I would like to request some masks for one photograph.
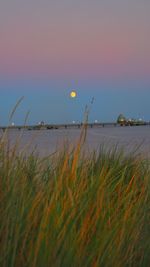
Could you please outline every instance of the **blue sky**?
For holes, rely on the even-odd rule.
[[[94,102],[91,108],[90,115],[90,121],[98,120],[99,121],[115,121],[119,113],[123,113],[128,117],[138,118],[141,117],[146,120],[150,120],[150,110],[149,105],[150,95],[149,84],[144,82],[130,82],[122,84],[121,82],[116,83],[110,82],[85,80],[79,81],[53,81],[44,79],[40,80],[36,79],[32,80],[12,80],[14,81],[0,80],[1,84],[0,113],[0,124],[3,125],[8,123],[9,114],[15,105],[18,99],[22,96],[24,96],[24,98],[17,110],[13,120],[16,124],[23,124],[23,122],[27,112],[30,111],[28,122],[30,124],[34,124],[43,119],[46,123],[69,123],[74,120],[80,122],[83,117],[85,106],[90,104],[92,97],[94,97]],[[77,93],[77,98],[72,100],[69,96],[71,89],[75,89]]]

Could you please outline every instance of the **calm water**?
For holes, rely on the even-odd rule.
[[[110,148],[117,144],[119,147],[123,147],[127,153],[138,148],[138,152],[141,152],[149,156],[150,156],[150,126],[140,126],[136,127],[110,127],[102,128],[88,129],[86,142],[85,145],[85,150],[92,151],[93,149],[98,150],[101,144],[105,144],[106,148]],[[9,137],[11,144],[14,144],[19,137],[20,146],[19,150],[25,149],[27,151],[32,151],[35,149],[41,156],[45,156],[61,149],[63,145],[64,141],[68,140],[71,144],[75,144],[79,137],[80,133],[80,129],[71,129],[67,130],[63,129],[58,129],[56,130],[50,130],[30,131],[26,130],[22,131],[14,130],[9,130]]]

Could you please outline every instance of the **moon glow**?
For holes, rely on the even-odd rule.
[[[72,98],[76,98],[77,94],[76,91],[71,91],[70,94],[71,99]]]

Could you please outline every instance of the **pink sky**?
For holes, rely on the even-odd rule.
[[[62,75],[68,75],[96,77],[103,76],[109,77],[110,76],[118,77],[124,75],[138,77],[149,77],[150,71],[150,1],[106,0],[104,4],[103,1],[83,1],[75,0],[71,5],[70,1],[49,1],[45,0],[41,1],[34,1],[2,0],[0,6],[0,73],[6,75],[41,74],[52,75],[58,77]]]

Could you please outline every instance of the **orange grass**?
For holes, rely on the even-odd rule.
[[[110,151],[101,149],[98,154],[93,152],[89,157],[82,153],[82,148],[86,135],[86,125],[82,129],[81,137],[76,147],[72,149],[66,148],[59,154],[42,160],[33,154],[25,157],[23,153],[18,155],[16,145],[10,149],[7,139],[6,134],[0,143],[0,255],[0,266],[5,267],[90,267],[96,267],[100,266],[105,267],[139,266],[148,267],[150,260],[149,214],[150,200],[150,163],[148,159],[138,158],[133,155],[126,155],[116,150]]]

